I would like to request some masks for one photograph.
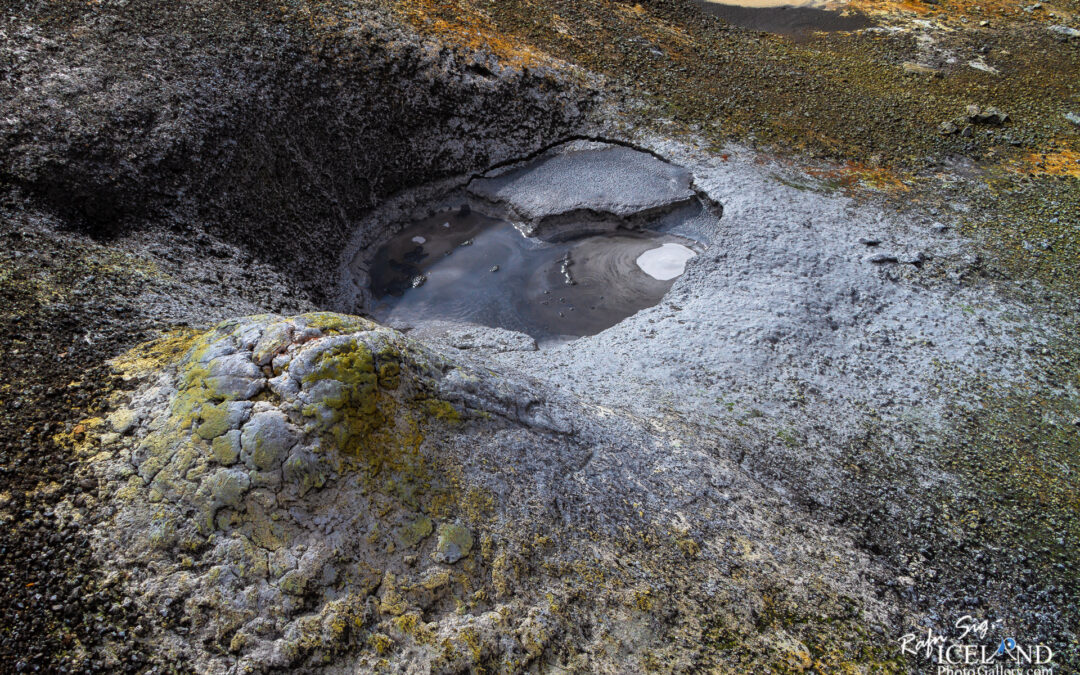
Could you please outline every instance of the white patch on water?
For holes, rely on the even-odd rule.
[[[415,236],[410,240],[413,242],[421,245],[425,243],[427,241],[425,237],[421,236]]]
[[[447,228],[451,227],[449,222],[444,222],[442,225],[442,227]]]
[[[686,262],[697,254],[691,249],[678,243],[665,243],[660,246],[642,253],[636,260],[636,264],[644,272],[655,279],[664,281],[673,279],[684,274]]]

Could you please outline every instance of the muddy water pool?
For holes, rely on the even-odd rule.
[[[541,343],[562,341],[599,332],[660,300],[703,246],[692,238],[669,231],[646,229],[618,229],[552,241],[525,236],[511,221],[483,214],[471,206],[464,205],[420,219],[404,227],[374,255],[369,270],[372,301],[367,313],[388,325],[411,325],[430,320],[445,320],[493,326],[526,333]]]

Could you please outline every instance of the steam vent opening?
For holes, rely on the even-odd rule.
[[[484,175],[430,203],[420,214],[389,228],[395,235],[356,254],[350,269],[357,278],[367,278],[364,311],[378,321],[397,327],[416,327],[431,321],[477,324],[526,333],[542,344],[556,343],[601,332],[641,310],[658,303],[707,244],[702,233],[719,217],[720,207],[700,200],[688,171],[649,154],[621,146],[579,142],[517,166]]]

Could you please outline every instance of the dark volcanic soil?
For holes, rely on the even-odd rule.
[[[58,668],[62,654],[78,643],[92,644],[113,628],[92,619],[98,613],[131,630],[139,618],[116,605],[122,598],[104,586],[93,565],[84,528],[93,526],[90,520],[78,526],[59,527],[50,507],[64,496],[74,494],[77,503],[96,493],[96,483],[80,482],[73,474],[77,464],[52,436],[72,428],[71,421],[100,412],[103,398],[115,384],[104,362],[119,345],[136,339],[138,329],[122,319],[110,321],[89,320],[95,313],[81,303],[59,311],[46,309],[29,293],[20,293],[8,282],[0,292],[0,302],[5,308],[0,324],[0,350],[4,355],[0,376],[4,382],[18,382],[18,387],[7,388],[2,395],[4,413],[0,419],[0,474],[3,478],[3,513],[5,521],[0,539],[0,608],[5,628],[0,635],[0,660],[16,672]],[[37,232],[23,234],[5,228],[5,245],[17,242],[49,250],[33,263],[63,266],[71,283],[71,255]],[[133,645],[123,664],[134,669],[146,659]],[[97,336],[92,341],[71,338],[91,333]],[[118,302],[123,291],[116,288]]]

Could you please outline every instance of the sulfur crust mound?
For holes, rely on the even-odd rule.
[[[728,490],[761,492],[720,462],[691,457],[704,471],[687,472],[675,494],[651,480],[656,473],[671,470],[681,430],[645,429],[638,421],[591,409],[512,374],[449,360],[394,331],[356,317],[320,313],[287,318],[265,315],[223,322],[210,330],[173,335],[115,361],[132,388],[122,403],[90,431],[98,452],[85,454],[85,469],[100,480],[112,522],[96,530],[95,553],[145,617],[141,631],[160,656],[187,663],[197,672],[262,672],[270,668],[326,667],[330,672],[384,670],[515,672],[558,665],[579,672],[669,665],[681,670],[712,663],[737,644],[748,664],[781,663],[842,667],[852,649],[877,662],[863,626],[884,620],[885,610],[858,578],[870,564],[860,556],[819,566],[805,583],[780,586],[775,578],[799,578],[798,566],[843,543],[835,533],[797,534],[799,517],[776,502],[768,513],[735,504]],[[783,557],[768,544],[784,541]],[[845,649],[825,648],[838,639]]]

